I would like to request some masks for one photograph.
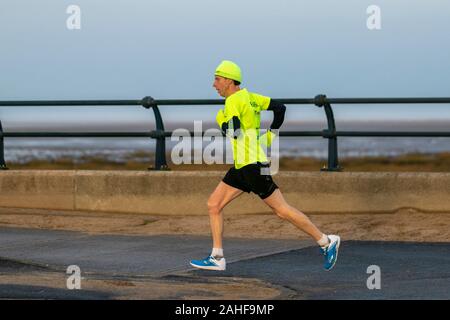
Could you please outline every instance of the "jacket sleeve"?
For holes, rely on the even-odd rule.
[[[232,130],[231,135],[232,133],[233,138],[236,139],[239,137],[240,131],[240,121],[238,117],[237,116],[233,116],[232,119],[227,122],[223,122],[221,127],[222,133],[225,137],[227,133],[227,130]]]
[[[270,125],[270,129],[279,129],[281,126],[283,124],[286,110],[286,105],[282,104],[281,103],[271,99],[270,102],[269,106],[267,110],[271,110],[274,112],[274,116],[272,124]]]
[[[239,109],[240,110],[238,101],[236,101],[230,97],[226,99],[225,104],[225,109],[224,113],[226,114],[226,118],[225,122],[221,126],[222,134],[226,135],[231,129],[231,135],[235,140],[240,136],[241,123],[239,119],[240,115]]]

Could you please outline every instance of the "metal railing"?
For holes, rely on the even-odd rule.
[[[167,170],[165,138],[171,136],[173,132],[165,131],[163,121],[158,106],[203,105],[223,105],[224,100],[218,99],[199,99],[156,100],[148,96],[140,100],[62,100],[40,101],[0,101],[0,106],[16,107],[45,106],[126,106],[137,105],[153,110],[157,129],[149,132],[78,132],[74,133],[62,132],[3,132],[0,119],[0,169],[8,169],[4,159],[4,137],[147,137],[156,139],[155,162],[154,167],[149,169],[160,170]],[[278,133],[282,137],[318,136],[328,139],[328,158],[327,165],[321,171],[339,171],[343,169],[339,166],[338,155],[337,137],[341,136],[350,137],[450,137],[450,131],[439,132],[411,131],[406,132],[390,131],[337,131],[331,104],[450,104],[450,98],[446,97],[440,98],[328,98],[324,95],[318,95],[312,99],[274,99],[284,104],[311,105],[324,108],[328,127],[321,131],[283,131]],[[189,133],[194,137],[194,132]]]

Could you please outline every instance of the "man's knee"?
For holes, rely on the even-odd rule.
[[[274,207],[272,207],[273,212],[280,218],[283,219],[287,219],[290,213],[290,206],[286,204],[284,204]]]
[[[222,208],[221,209],[221,205],[220,201],[218,201],[214,199],[209,199],[207,202],[208,212],[211,214],[219,214]]]

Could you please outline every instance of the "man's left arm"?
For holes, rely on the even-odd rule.
[[[270,110],[274,112],[274,117],[272,122],[268,131],[260,137],[261,143],[267,146],[271,146],[273,139],[277,136],[272,130],[278,130],[284,122],[285,113],[286,109],[285,105],[275,100],[273,100],[265,96],[262,105],[263,110]]]
[[[267,110],[272,110],[274,114],[274,117],[271,125],[270,126],[270,130],[277,129],[279,129],[281,126],[283,124],[286,110],[286,106],[283,104],[275,100],[271,99],[268,107]]]

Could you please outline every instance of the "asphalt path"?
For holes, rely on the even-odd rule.
[[[363,241],[342,241],[338,261],[334,269],[327,272],[322,269],[322,257],[313,242],[296,240],[246,239],[225,239],[225,249],[228,263],[226,272],[195,270],[188,265],[189,260],[203,258],[209,253],[211,242],[210,237],[178,235],[146,236],[92,235],[77,232],[30,229],[0,228],[0,275],[8,275],[13,279],[17,274],[64,272],[69,265],[78,265],[85,277],[102,277],[132,279],[149,277],[162,280],[186,279],[186,286],[192,278],[208,280],[215,277],[244,278],[259,279],[276,287],[286,289],[279,299],[450,299],[450,243],[430,243]],[[114,299],[115,295],[110,292],[91,290],[74,291],[65,289],[19,284],[0,284],[0,298],[13,299]]]

